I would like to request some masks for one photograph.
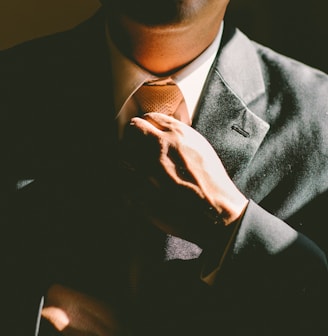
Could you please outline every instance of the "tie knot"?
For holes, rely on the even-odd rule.
[[[181,91],[175,83],[171,81],[167,83],[165,82],[152,82],[143,84],[137,91],[135,94],[136,99],[140,109],[143,113],[156,112],[163,113],[170,116],[175,113],[183,98]]]

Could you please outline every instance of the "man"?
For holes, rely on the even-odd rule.
[[[1,183],[3,188],[2,216],[3,244],[4,329],[8,335],[207,335],[292,335],[325,334],[328,286],[325,205],[328,180],[327,171],[327,76],[250,41],[240,32],[222,23],[228,0],[143,1],[107,0],[102,11],[92,19],[71,31],[28,43],[1,53],[1,101],[3,170]],[[143,108],[144,92],[155,87],[175,89],[164,110],[165,114],[175,106],[172,116]],[[182,96],[176,105],[172,96]]]

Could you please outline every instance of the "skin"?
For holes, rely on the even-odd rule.
[[[96,336],[122,335],[122,331],[112,309],[98,300],[70,288],[59,285],[53,285],[49,290],[47,294],[47,302],[42,312],[42,316],[50,321],[56,329],[64,335],[73,336],[77,336],[98,335]]]
[[[127,11],[129,5],[137,3],[139,10],[146,1],[128,0],[107,0],[110,31],[113,41],[124,54],[140,66],[157,75],[167,75],[188,64],[205,50],[214,39],[220,27],[229,0],[166,0],[161,2],[162,10],[158,10],[159,2],[150,1],[156,4],[154,11],[155,15],[149,20],[145,20],[135,10]],[[157,113],[152,113],[131,119],[130,128],[143,139],[146,147],[148,143],[156,143],[157,152],[153,158],[159,162],[159,171],[149,176],[149,182],[161,190],[162,178],[168,179],[176,190],[186,190],[199,200],[214,208],[219,216],[223,228],[237,221],[243,213],[248,203],[247,199],[236,187],[226,172],[220,159],[206,139],[190,127],[171,117]],[[75,291],[55,284],[49,289],[42,315],[66,336],[90,335],[92,330],[103,336],[110,336],[124,333],[115,317],[114,310],[93,299]],[[175,235],[204,246],[206,241],[211,239],[213,227],[218,224],[201,222],[191,228],[186,222],[182,225],[175,220],[164,215],[167,211],[155,210],[146,204],[143,211],[155,225],[165,232]],[[171,6],[167,17],[163,18],[160,14],[165,11],[166,6]],[[143,148],[140,154],[147,152]],[[184,174],[180,173],[182,167]],[[118,4],[123,4],[120,9]]]
[[[180,13],[179,18],[175,18],[166,23],[152,24],[151,25],[142,23],[135,20],[124,13],[119,14],[110,12],[109,17],[111,36],[113,40],[119,48],[125,55],[145,69],[157,75],[165,75],[174,72],[189,63],[202,53],[210,44],[216,36],[219,29],[229,0],[205,0],[201,1],[191,0],[185,0],[176,5],[176,11]],[[160,11],[155,7],[155,13]],[[169,0],[165,4],[175,1]]]

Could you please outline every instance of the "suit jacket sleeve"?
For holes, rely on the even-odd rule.
[[[255,307],[267,316],[271,316],[267,319],[276,325],[270,329],[283,334],[292,334],[303,335],[313,333],[321,334],[327,332],[327,326],[325,322],[325,317],[327,312],[328,292],[328,270],[326,254],[313,241],[284,222],[268,212],[251,200],[230,246],[224,262],[215,267],[213,262],[208,271],[203,273],[202,280],[219,290],[226,281],[231,282],[231,287],[242,296],[247,291],[251,292],[252,302],[248,307],[256,313],[260,314]],[[208,253],[204,252],[205,264],[218,259],[213,252]]]

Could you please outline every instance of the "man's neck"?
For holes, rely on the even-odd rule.
[[[170,75],[191,62],[196,58],[211,44],[218,33],[223,17],[215,17],[205,23],[203,21],[191,23],[187,25],[183,25],[159,27],[152,27],[140,24],[126,17],[122,17],[113,23],[109,23],[112,40],[121,51],[124,54],[134,62],[149,72],[158,76]]]

